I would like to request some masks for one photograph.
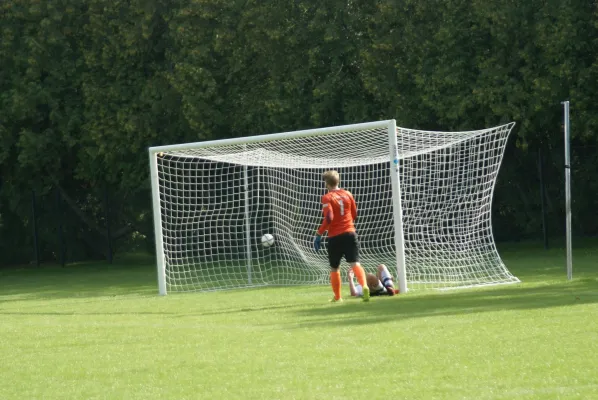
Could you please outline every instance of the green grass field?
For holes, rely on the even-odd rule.
[[[524,283],[470,290],[416,292],[391,298],[374,298],[369,304],[350,298],[342,304],[328,304],[330,290],[327,286],[253,289],[235,291],[157,296],[156,274],[150,258],[122,258],[113,265],[93,264],[0,270],[0,383],[0,399],[445,399],[598,399],[598,243],[594,242],[574,249],[574,281],[567,282],[563,249],[545,251],[533,246],[500,246],[500,251],[508,267]]]

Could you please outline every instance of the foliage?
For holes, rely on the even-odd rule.
[[[104,187],[109,188],[116,229],[129,229],[152,238],[147,153],[148,146],[265,133],[390,118],[407,127],[444,130],[473,129],[515,120],[517,124],[497,184],[494,211],[496,236],[501,239],[516,239],[539,235],[541,220],[538,174],[538,152],[543,152],[550,232],[561,234],[564,207],[562,118],[561,101],[570,99],[572,110],[574,202],[574,230],[581,235],[598,235],[595,210],[598,206],[597,164],[598,16],[597,3],[578,0],[531,0],[523,4],[511,1],[449,0],[438,3],[413,0],[346,1],[216,0],[133,0],[128,2],[101,0],[7,0],[0,4],[0,194],[0,209],[4,222],[0,250],[14,252],[13,260],[30,260],[31,192],[50,199],[58,186],[72,199],[65,223],[73,229],[81,224],[81,210],[101,225]],[[40,226],[43,243],[55,241],[54,227]],[[98,252],[90,249],[80,256],[84,258]]]

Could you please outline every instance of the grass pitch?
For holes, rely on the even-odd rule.
[[[598,243],[574,249],[574,281],[567,282],[563,250],[544,251],[532,246],[504,246],[499,250],[508,267],[524,283],[470,290],[413,293],[392,298],[373,298],[369,304],[348,297],[344,304],[328,304],[330,290],[327,286],[253,289],[222,292],[157,296],[156,274],[151,259],[123,258],[113,265],[95,264],[0,270],[0,355],[0,399],[393,399],[598,399]]]

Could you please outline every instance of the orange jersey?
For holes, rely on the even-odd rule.
[[[322,210],[324,218],[318,230],[318,234],[322,235],[326,231],[328,231],[328,237],[332,237],[349,232],[355,232],[354,221],[357,216],[357,210],[355,201],[350,192],[342,189],[336,189],[329,192],[322,197]]]

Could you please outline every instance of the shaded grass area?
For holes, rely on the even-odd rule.
[[[511,289],[487,289],[478,291],[458,292],[445,292],[440,294],[420,296],[416,295],[403,297],[398,300],[399,304],[384,301],[374,302],[368,307],[367,311],[357,302],[351,302],[339,310],[330,308],[310,309],[301,312],[317,319],[305,325],[310,326],[338,324],[364,324],[385,323],[392,319],[421,318],[439,316],[450,316],[486,312],[528,310],[584,304],[593,304],[598,303],[598,280],[588,278],[569,284],[556,284],[525,288]]]
[[[140,255],[127,255],[118,259],[112,264],[101,262],[86,262],[70,264],[64,267],[53,265],[31,266],[0,269],[0,280],[5,284],[0,294],[4,297],[2,301],[12,300],[17,301],[29,299],[33,301],[38,301],[44,299],[81,297],[86,298],[115,295],[155,295],[157,291],[157,276],[153,256],[142,254]]]
[[[0,294],[16,296],[22,300],[29,294],[33,300],[42,298],[85,297],[138,294],[151,296],[157,294],[157,280],[153,256],[148,254],[134,254],[120,257],[112,264],[101,262],[87,262],[71,264],[64,267],[53,265],[15,267],[0,269],[0,278],[5,285]],[[523,282],[524,286],[537,283],[544,285],[558,283],[571,290],[571,284],[581,286],[585,279],[594,279],[598,273],[598,238],[577,241],[574,253],[574,281],[569,284],[566,280],[566,262],[564,248],[556,247],[546,251],[541,248],[540,243],[529,243],[503,244],[499,246],[499,251],[509,270]],[[429,294],[450,296],[454,294],[471,298],[477,290],[482,290],[483,292],[501,290],[505,293],[511,293],[512,287],[499,285],[480,289],[449,291],[443,294],[435,291],[425,292]],[[406,297],[417,296],[417,290]],[[245,277],[246,271],[238,273]],[[540,296],[543,290],[537,289]]]

